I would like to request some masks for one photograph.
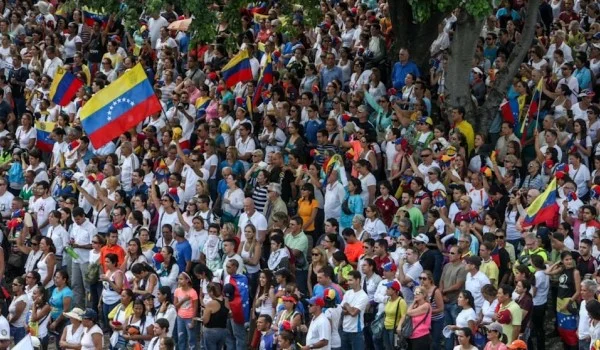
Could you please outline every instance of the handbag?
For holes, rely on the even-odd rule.
[[[414,327],[413,326],[412,317],[407,315],[402,326],[401,330],[401,334],[400,334],[402,338],[407,339],[411,336],[414,330],[415,329],[419,327],[425,320],[428,316],[431,308],[429,308],[426,313],[424,318]]]
[[[93,263],[89,264],[88,269],[84,277],[84,280],[90,284],[95,284],[99,281],[100,271],[100,265],[97,263]]]
[[[342,210],[345,215],[351,215],[354,213],[350,210],[349,205],[349,195],[342,203],[342,207],[341,205]]]
[[[381,312],[383,313],[378,314],[370,325],[370,327],[373,338],[377,339],[381,339],[383,335],[384,328],[385,312]]]

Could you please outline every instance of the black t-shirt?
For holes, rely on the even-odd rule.
[[[425,270],[432,271],[432,273],[435,269],[435,254],[432,250],[428,250],[422,254],[419,260],[420,263],[424,271]]]
[[[102,40],[100,35],[96,34],[91,37],[90,42],[88,48],[89,53],[88,56],[88,61],[91,63],[101,63],[102,57],[106,51],[106,45],[102,45]]]
[[[286,171],[283,175],[281,172],[281,168],[274,168],[271,173],[269,180],[269,182],[274,182],[280,184],[282,189],[281,198],[287,204],[292,195],[291,186],[295,179],[291,171]]]
[[[9,83],[14,77],[19,83],[25,83],[29,76],[29,71],[25,67],[21,66],[20,68],[14,68],[10,70],[8,78]],[[12,94],[14,98],[19,98],[23,97],[23,86],[18,84],[11,84]]]

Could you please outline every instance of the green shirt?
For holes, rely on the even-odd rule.
[[[301,232],[295,236],[292,234],[287,234],[284,239],[284,243],[288,248],[297,250],[302,252],[304,261],[308,260],[308,241],[307,237],[304,232]],[[299,270],[308,270],[308,265],[306,262],[302,268],[298,267],[300,261],[296,256],[296,268]]]

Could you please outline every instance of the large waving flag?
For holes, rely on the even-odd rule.
[[[522,227],[528,227],[543,223],[554,222],[558,218],[559,208],[557,202],[557,181],[555,176],[544,192],[535,199],[527,209],[527,214],[523,222]]]
[[[519,121],[520,110],[519,105],[517,98],[513,98],[504,101],[500,106],[501,113],[503,121],[511,123],[515,128]]]
[[[81,109],[80,119],[84,130],[95,148],[99,148],[143,121],[146,117],[162,110],[161,104],[155,94],[152,86],[140,63],[133,68],[127,71],[107,87],[94,95]]]
[[[236,292],[235,295],[234,300],[239,306],[235,308],[231,308],[232,313],[232,317],[235,322],[239,324],[249,322],[250,318],[249,288],[248,280],[246,276],[242,274],[236,274],[231,276],[229,283],[234,286]],[[243,313],[239,313],[240,310]],[[236,297],[239,296],[239,299]]]
[[[78,79],[70,72],[61,67],[59,67],[56,72],[50,88],[50,97],[55,104],[62,106],[66,106],[70,103],[77,92],[84,84],[81,80]]]
[[[87,7],[83,7],[82,12],[83,12],[84,20],[87,25],[91,27],[93,27],[94,23],[96,22],[100,23],[102,27],[106,26],[109,20],[109,16],[101,12],[92,9]]]
[[[244,82],[252,80],[252,71],[250,63],[250,57],[247,50],[242,50],[227,63],[221,70],[222,76],[228,88],[235,85],[239,82]]]
[[[270,54],[267,58],[265,67],[262,69],[255,91],[252,101],[252,106],[257,107],[259,104],[259,102],[262,97],[263,90],[265,90],[268,85],[273,83],[273,67],[272,62]]]
[[[199,118],[203,117],[206,113],[206,109],[209,105],[212,99],[207,96],[203,96],[205,97],[199,97],[196,101],[195,105],[197,113],[197,117]]]
[[[35,124],[37,138],[36,141],[36,145],[41,151],[48,152],[52,152],[55,141],[50,137],[51,133],[55,127],[55,123],[51,122],[44,122],[36,121]]]

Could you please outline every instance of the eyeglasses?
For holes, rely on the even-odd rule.
[[[320,253],[312,253],[312,256],[320,256]]]
[[[432,154],[421,154],[420,156],[423,158],[428,157]]]
[[[419,280],[426,280],[429,278],[421,276],[420,275]]]
[[[497,240],[498,239],[503,239],[506,237],[502,235],[498,236],[495,236]]]
[[[397,119],[391,119],[391,122],[395,123],[393,122],[399,122],[399,120]]]

